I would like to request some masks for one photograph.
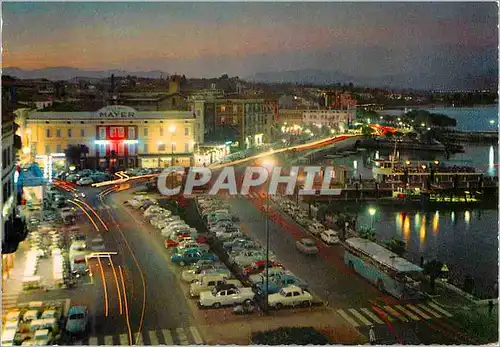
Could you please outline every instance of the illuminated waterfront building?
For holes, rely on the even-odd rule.
[[[86,164],[88,168],[110,168],[123,169],[137,167],[163,167],[173,165],[189,166],[193,164],[197,144],[194,139],[197,138],[195,123],[195,116],[192,112],[172,110],[168,111],[153,111],[141,112],[127,106],[119,106],[115,105],[105,107],[93,112],[31,112],[25,122],[27,138],[30,142],[26,145],[33,158],[40,162],[41,166],[45,165],[44,161],[50,156],[54,158],[61,157],[69,145],[78,146],[83,145],[87,147]]]

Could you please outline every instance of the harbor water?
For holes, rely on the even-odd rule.
[[[456,119],[457,123],[456,129],[462,131],[494,131],[498,130],[498,105],[484,105],[486,106],[472,107],[444,107],[420,108],[433,113],[443,114]],[[382,114],[395,115],[402,115],[405,111],[400,109],[396,110],[387,109],[379,112]],[[407,108],[408,111],[413,108]]]
[[[498,281],[498,240],[499,214],[498,209],[488,210],[474,209],[464,210],[463,207],[454,211],[450,209],[427,212],[401,208],[399,209],[374,206],[377,211],[374,217],[373,224],[379,241],[389,240],[393,237],[406,241],[406,252],[404,257],[419,265],[422,255],[427,262],[435,258],[448,265],[450,272],[450,282],[462,288],[468,276],[473,280],[474,294],[480,297],[496,297],[495,285]],[[487,176],[498,176],[498,150],[497,146],[473,145],[466,145],[464,154],[457,154],[451,157],[450,161],[459,165],[466,165],[473,166]],[[341,162],[348,167],[349,172],[353,177],[372,178],[371,166],[365,165],[368,157],[374,158],[377,151],[365,151],[343,158],[336,158],[335,162]],[[399,156],[405,160],[445,160],[444,155],[438,155],[429,159],[428,154],[416,152],[411,153],[403,152]],[[357,224],[369,227],[372,222],[367,205],[357,215]],[[392,151],[378,152],[379,157],[387,158]]]

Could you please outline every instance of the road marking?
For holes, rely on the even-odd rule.
[[[399,314],[399,313],[389,306],[384,306],[383,308],[384,310],[400,320],[405,322],[409,322],[409,320],[405,317]]]
[[[203,340],[197,328],[192,326],[188,329],[190,329],[192,336],[194,340],[195,344],[199,345],[203,344]]]
[[[431,317],[427,315],[427,314],[420,310],[416,307],[411,304],[407,304],[406,306],[410,309],[417,313],[418,314],[425,319],[431,319]]]
[[[344,310],[340,309],[337,310],[337,311],[339,315],[340,315],[354,327],[358,327],[360,325],[350,317]]]
[[[150,330],[149,333],[150,341],[150,345],[155,346],[159,345],[159,341],[155,331],[154,330]]]
[[[399,305],[395,305],[395,307],[412,319],[418,321],[420,320],[420,318],[404,308],[403,306]]]
[[[128,335],[126,334],[121,334],[120,333],[119,338],[120,345],[129,345]]]
[[[417,304],[418,306],[429,313],[433,315],[437,318],[441,318],[441,315],[440,315],[436,312],[425,305],[423,304]]]
[[[439,306],[432,302],[427,303],[433,308],[440,312],[448,317],[452,317],[452,314],[451,314]]]
[[[350,312],[359,320],[365,325],[371,325],[372,323],[368,320],[355,309],[352,308],[347,310]]]
[[[97,337],[90,337],[88,343],[91,346],[96,346],[98,345],[98,341]]]
[[[176,331],[179,338],[179,344],[182,345],[188,345],[189,343],[188,338],[183,328],[177,328]]]
[[[378,317],[369,310],[370,309],[364,308],[359,309],[362,311],[374,321],[379,324],[384,324],[384,322]]]
[[[164,338],[164,341],[165,345],[173,345],[173,341],[172,336],[170,331],[166,329],[162,329],[161,331]]]
[[[105,345],[111,345],[115,344],[113,342],[113,336],[109,335],[107,335],[106,337],[105,335],[104,344]]]
[[[134,335],[134,339],[133,344],[136,345],[144,345],[142,333],[135,333]]]

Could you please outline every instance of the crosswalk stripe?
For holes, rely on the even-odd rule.
[[[383,307],[384,310],[395,317],[402,321],[409,322],[409,320],[405,317],[401,315],[396,311],[389,306],[388,307],[387,305]]]
[[[451,314],[445,310],[434,303],[432,302],[427,303],[433,308],[440,312],[448,317],[452,317],[452,314]]]
[[[133,344],[136,345],[144,345],[142,333],[135,333],[134,335],[134,339]]]
[[[129,345],[129,341],[128,336],[127,334],[121,334],[120,333],[119,338],[120,345]]]
[[[113,342],[113,336],[107,335],[106,337],[105,335],[104,344],[105,345],[111,345],[115,344]]]
[[[199,345],[203,344],[203,340],[197,328],[192,326],[189,328],[193,337],[195,344]]]
[[[179,342],[181,345],[185,345],[189,344],[188,338],[183,328],[177,328],[176,331],[179,338]]]
[[[418,314],[425,319],[431,319],[431,317],[427,315],[427,314],[420,310],[416,307],[411,304],[407,304],[406,306],[410,309],[417,313]]]
[[[378,317],[376,315],[366,308],[361,308],[360,310],[362,311],[369,317],[374,321],[379,324],[384,324],[384,322]]]
[[[395,307],[412,319],[418,321],[420,320],[420,318],[404,308],[403,306],[399,305],[395,305]]]
[[[173,341],[172,336],[170,331],[166,329],[162,329],[161,331],[164,338],[164,341],[166,345],[173,345]]]
[[[98,341],[97,337],[90,337],[88,343],[91,346],[96,346],[98,345]]]
[[[159,345],[159,341],[155,331],[154,330],[150,330],[149,333],[150,340],[150,344],[153,346]]]
[[[353,308],[347,310],[350,312],[359,320],[365,325],[371,325],[372,323],[368,320],[355,309],[351,309]]]
[[[358,327],[360,325],[350,317],[344,310],[340,309],[337,310],[337,311],[339,314],[340,315],[354,327]]]
[[[423,304],[417,304],[420,308],[431,314],[437,318],[441,318],[441,315],[440,315],[436,312],[430,308]]]

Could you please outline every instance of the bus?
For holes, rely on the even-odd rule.
[[[419,299],[421,294],[420,289],[420,280],[423,269],[418,266],[399,256],[378,244],[362,238],[351,238],[346,240],[346,246],[344,256],[344,262],[351,270],[359,274],[372,283],[382,292],[386,292],[397,298],[406,300]]]

